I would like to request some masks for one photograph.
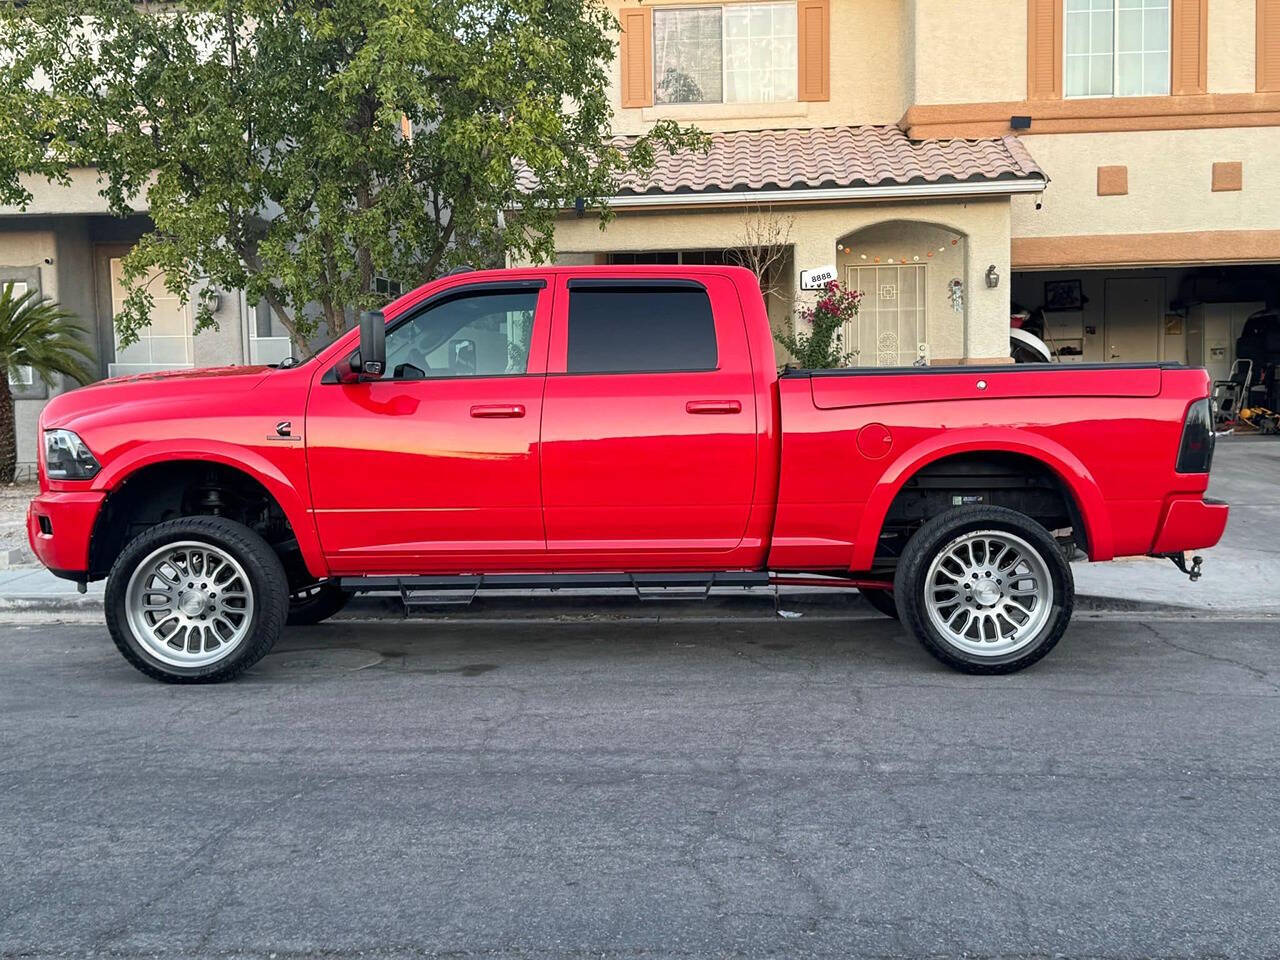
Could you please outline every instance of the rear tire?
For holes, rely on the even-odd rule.
[[[321,623],[342,610],[350,599],[350,594],[338,587],[335,583],[327,581],[313,584],[290,595],[287,626],[307,626]]]
[[[898,621],[900,616],[893,591],[889,590],[868,588],[860,588],[859,592],[871,607],[885,616]]]
[[[288,612],[288,585],[282,562],[269,544],[249,527],[223,518],[202,516],[176,519],[157,524],[127,544],[112,567],[106,588],[105,611],[110,634],[124,658],[145,675],[169,683],[219,682],[234,679],[267,654],[281,632]]]
[[[895,576],[895,594],[904,624],[934,657],[951,668],[971,674],[1005,674],[1024,669],[1044,657],[1058,642],[1069,624],[1074,602],[1074,582],[1069,564],[1049,531],[1025,515],[1002,507],[968,507],[951,510],[926,522],[907,543]]]

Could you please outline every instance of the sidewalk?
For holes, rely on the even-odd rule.
[[[1219,444],[1210,494],[1232,503],[1231,519],[1221,545],[1204,553],[1203,579],[1193,584],[1168,561],[1149,558],[1127,558],[1106,564],[1074,563],[1079,608],[1092,611],[1185,610],[1188,617],[1208,615],[1280,615],[1280,438],[1228,438]],[[639,601],[629,590],[612,590],[599,595],[565,589],[554,593],[527,591],[484,592],[470,608],[438,606],[415,612],[414,616],[457,619],[556,618],[622,618],[773,617],[780,610],[812,617],[845,617],[874,615],[855,590],[786,589],[718,589],[706,603],[685,599]],[[58,579],[37,565],[0,570],[0,618],[11,621],[26,619],[100,619],[104,582],[91,583],[83,596],[72,582]],[[401,617],[404,609],[397,598],[358,597],[342,617]]]

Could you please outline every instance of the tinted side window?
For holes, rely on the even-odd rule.
[[[465,292],[434,303],[388,331],[386,343],[388,368],[393,378],[404,379],[522,374],[526,372],[534,317],[539,290]]]
[[[717,362],[715,327],[707,291],[691,287],[612,287],[571,289],[569,296],[567,369],[569,373],[691,371],[716,369]]]

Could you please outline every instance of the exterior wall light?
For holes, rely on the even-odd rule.
[[[999,286],[1000,278],[996,265],[993,264],[988,267],[985,276],[987,288],[995,289]]]

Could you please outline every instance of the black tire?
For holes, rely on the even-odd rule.
[[[290,595],[287,626],[308,626],[320,623],[342,610],[352,596],[332,582],[327,581],[313,584]]]
[[[277,554],[263,538],[244,525],[223,518],[199,516],[176,519],[157,524],[128,543],[113,565],[106,586],[105,609],[107,624],[115,644],[127,661],[147,676],[169,683],[207,683],[229,681],[239,676],[269,652],[283,628],[288,610],[288,586],[285,570]],[[181,666],[164,662],[150,652],[135,634],[126,609],[129,580],[140,565],[162,547],[187,541],[209,545],[229,555],[241,566],[252,595],[253,608],[244,637],[224,658],[202,666]]]
[[[900,616],[893,591],[881,589],[862,588],[858,590],[870,606],[883,615],[895,620],[899,620]]]
[[[974,674],[1006,674],[1022,670],[1044,657],[1059,641],[1069,624],[1074,604],[1074,583],[1071,569],[1054,537],[1042,526],[1022,513],[999,507],[983,506],[955,508],[926,522],[907,543],[895,575],[895,594],[904,624],[935,658],[957,671]],[[1022,646],[1003,655],[980,655],[954,643],[930,619],[925,595],[931,564],[958,539],[977,531],[1005,532],[1019,538],[1043,563],[1053,587],[1053,597],[1043,623]]]

